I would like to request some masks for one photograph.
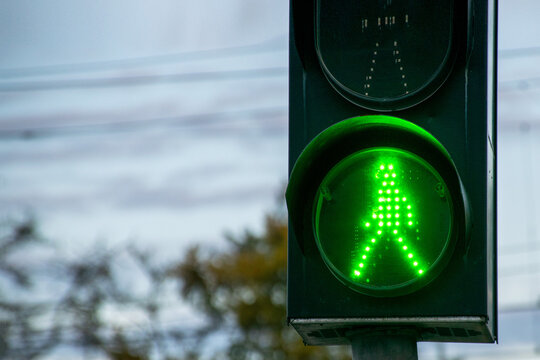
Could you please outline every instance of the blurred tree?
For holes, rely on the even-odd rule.
[[[240,236],[229,236],[227,249],[218,252],[194,246],[187,251],[181,260],[166,264],[156,264],[146,252],[128,248],[107,250],[100,248],[76,259],[68,259],[56,256],[38,257],[38,261],[27,261],[32,248],[42,255],[47,246],[37,234],[35,223],[30,220],[13,225],[0,235],[0,359],[24,359],[55,358],[54,351],[90,355],[94,358],[115,360],[174,359],[316,359],[350,359],[349,350],[342,347],[306,347],[292,328],[287,327],[285,318],[287,233],[286,222],[275,216],[266,219],[264,232],[258,236],[248,232]],[[170,318],[170,308],[191,306],[198,324],[188,324],[181,318]],[[123,279],[136,277],[136,281],[148,283],[142,292],[125,285]],[[127,315],[132,321],[122,323],[114,320]],[[170,291],[177,286],[180,296]],[[49,293],[42,295],[44,283]],[[135,266],[126,266],[126,258]]]
[[[226,359],[350,359],[349,350],[343,347],[312,347],[304,346],[295,331],[286,325],[286,284],[287,228],[285,222],[276,217],[267,217],[264,234],[257,236],[248,232],[238,238],[229,236],[230,251],[204,256],[198,247],[192,247],[186,254],[183,260],[172,268],[169,274],[179,280],[181,295],[190,302],[207,317],[208,321],[204,334],[221,332],[227,335]],[[223,353],[217,358],[224,358]]]

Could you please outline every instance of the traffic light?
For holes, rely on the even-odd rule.
[[[289,217],[287,318],[307,344],[345,344],[353,334],[378,332],[411,333],[420,341],[493,342],[497,339],[496,262],[496,198],[495,194],[496,108],[495,76],[496,60],[496,0],[454,1],[408,1],[390,0],[369,2],[320,0],[312,1],[291,0],[289,100],[289,153],[290,177],[286,195]]]

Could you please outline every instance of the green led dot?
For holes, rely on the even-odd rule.
[[[367,257],[366,255],[363,255],[362,258],[363,259],[365,260]]]
[[[395,193],[398,194],[399,192],[398,188],[397,190],[396,188]]]
[[[378,235],[381,235],[382,233],[381,229],[380,231],[379,229],[377,232]]]
[[[408,255],[409,258],[412,258],[413,256],[412,252],[411,254],[410,252]]]
[[[396,197],[395,200],[397,202],[399,202],[399,198]]]
[[[391,222],[387,222],[387,226],[391,226]]]
[[[404,198],[403,196],[402,201],[406,201],[407,200],[405,196]]]
[[[411,209],[411,206],[409,205],[408,204],[407,209]]]
[[[403,246],[403,250],[407,250],[408,247],[407,246]]]
[[[386,181],[382,183],[383,186],[387,186],[387,182]]]
[[[391,181],[390,184],[391,185],[393,186],[395,184],[394,181]]]
[[[398,226],[401,224],[399,222],[395,222],[395,225]]]
[[[370,281],[369,277],[367,280],[366,278],[366,282],[369,283]]]
[[[415,261],[413,264],[414,266],[418,266],[418,262]]]
[[[379,214],[379,218],[382,219],[384,217],[383,214]]]
[[[392,177],[395,178],[396,176],[395,172],[394,174],[393,172]]]
[[[393,164],[390,164],[389,167],[390,171],[391,170],[394,168]]]
[[[368,227],[370,226],[370,223],[366,223],[365,226]]]
[[[391,198],[387,198],[386,201],[390,202],[391,200]]]
[[[371,239],[371,242],[374,243],[377,241],[375,239]]]
[[[360,272],[356,270],[354,271],[354,275],[359,276],[360,276]]]
[[[366,247],[365,250],[368,251],[371,249],[368,247]]]
[[[380,165],[380,170],[384,170],[385,169],[384,165]]]
[[[381,190],[383,189],[379,190],[379,194],[383,194],[383,190]]]
[[[375,219],[377,218],[377,215],[376,214],[372,214],[372,218]]]
[[[378,223],[379,226],[383,226],[384,224],[382,221]]]
[[[389,174],[387,173],[383,176],[386,178],[390,177],[389,176]]]
[[[399,205],[396,205],[395,208],[397,210],[399,210],[400,206],[399,208]]]
[[[423,273],[423,270],[419,270],[418,273],[421,274]]]
[[[393,230],[393,233],[396,234],[398,233],[398,230]]]
[[[396,218],[399,218],[399,214],[397,212],[395,215]]]
[[[389,204],[386,208],[387,210],[391,210],[391,206]]]
[[[410,226],[412,226],[413,222],[412,224],[412,221],[409,221],[408,224]]]
[[[401,242],[404,240],[400,237],[399,239],[398,237],[398,241]]]
[[[412,217],[412,213],[408,213],[407,215],[410,219]]]
[[[387,214],[387,218],[391,218],[391,214]]]
[[[359,264],[360,267],[364,267],[364,264],[362,263]]]

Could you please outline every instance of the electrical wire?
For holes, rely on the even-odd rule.
[[[218,81],[247,79],[269,77],[283,77],[287,75],[288,71],[287,67],[269,67],[263,68],[232,70],[214,71],[190,73],[164,74],[131,76],[109,77],[44,81],[0,82],[0,92],[13,92],[32,91],[55,90],[78,88],[96,88],[150,85],[160,83],[181,83],[205,81]]]
[[[112,68],[123,68],[127,66],[152,65],[156,64],[175,63],[208,59],[224,58],[238,56],[285,51],[287,47],[282,45],[286,43],[287,34],[282,34],[266,41],[248,45],[228,47],[188,52],[181,52],[169,54],[101,61],[52,65],[6,69],[0,69],[0,78],[7,78],[29,76],[72,73],[89,72],[108,70]]]
[[[538,47],[515,48],[507,49],[498,49],[498,57],[501,58],[512,58],[532,56],[539,56],[540,54],[540,47],[536,46]]]
[[[265,134],[274,131],[284,134],[286,121],[269,123],[262,120],[269,117],[286,118],[287,107],[281,106],[269,106],[238,110],[213,112],[139,120],[115,121],[71,125],[55,125],[39,127],[6,129],[0,130],[0,139],[17,138],[34,139],[40,137],[47,137],[63,135],[103,133],[136,131],[163,126],[185,130],[207,130],[213,127],[218,131],[222,132],[232,130],[239,133],[256,129],[264,129]],[[249,126],[230,126],[239,121],[239,119],[247,119]],[[253,122],[253,118],[262,121]]]

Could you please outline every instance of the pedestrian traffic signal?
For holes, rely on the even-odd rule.
[[[437,3],[396,1],[370,2],[316,0],[312,2],[291,0],[289,143],[290,177],[286,195],[289,214],[288,319],[307,344],[344,344],[357,332],[385,331],[414,333],[418,341],[493,342],[497,336],[496,291],[495,103],[495,57],[496,3],[492,0],[478,0],[467,4],[450,0]]]

